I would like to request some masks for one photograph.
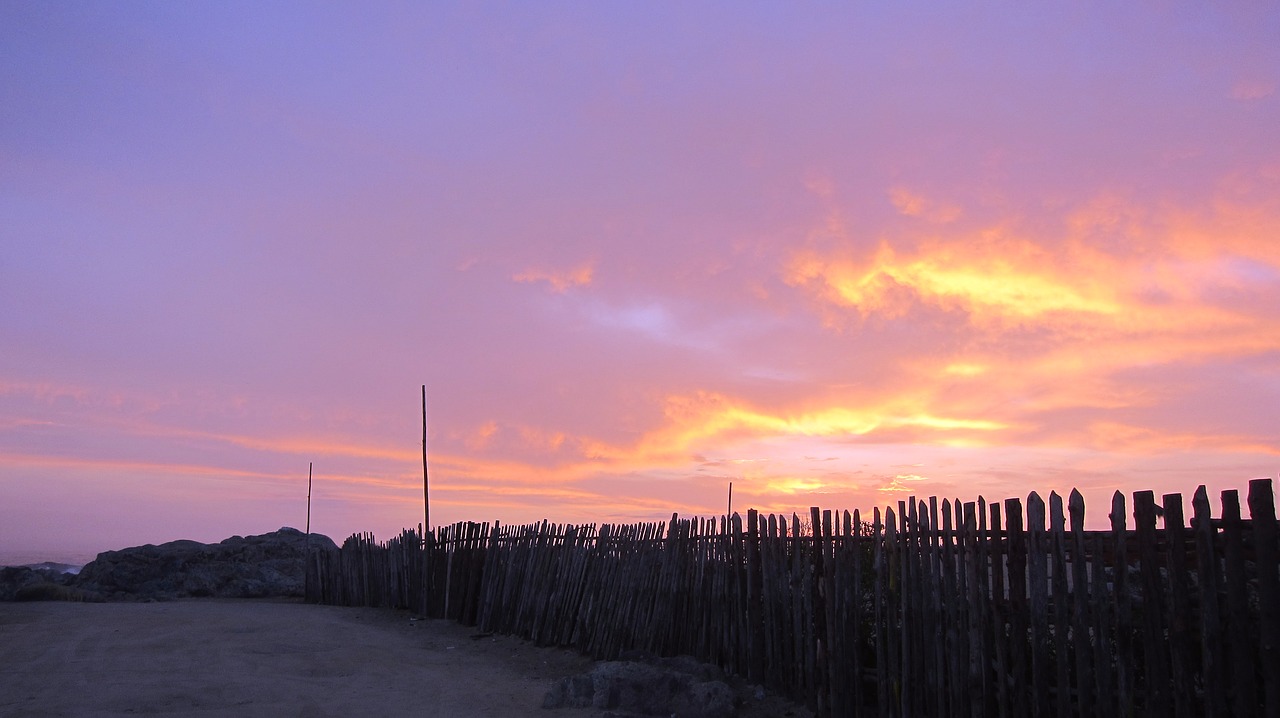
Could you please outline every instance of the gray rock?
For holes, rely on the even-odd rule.
[[[306,534],[287,527],[271,533],[246,537],[234,536],[216,544],[205,544],[184,539],[159,545],[146,545],[102,553],[73,579],[74,586],[112,600],[165,600],[189,597],[224,597],[245,598],[302,596],[304,591],[305,556],[308,543]],[[311,533],[310,544],[312,551],[337,551],[336,545],[326,536]]]
[[[653,659],[649,662],[617,661],[599,663],[588,673],[564,679],[551,689],[544,699],[543,707],[550,709],[564,707],[591,708],[613,716],[672,716],[676,718],[729,718],[735,714],[735,691],[723,680],[711,676],[722,676],[718,669],[685,657],[674,659]]]

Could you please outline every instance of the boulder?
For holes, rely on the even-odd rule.
[[[303,595],[308,535],[295,529],[286,527],[271,533],[246,537],[234,536],[216,544],[205,544],[188,540],[179,540],[157,545],[146,545],[101,553],[74,578],[73,585],[84,591],[100,595],[110,600],[164,600],[189,597],[255,598],[260,597],[299,597]],[[337,551],[336,545],[326,535],[310,534],[311,551]]]
[[[725,680],[719,669],[687,657],[663,659],[649,658],[603,662],[598,664],[588,673],[563,679],[549,691],[544,700],[543,708],[551,709],[564,707],[591,708],[612,716],[671,716],[677,718],[730,718],[736,715],[738,699],[736,692]]]

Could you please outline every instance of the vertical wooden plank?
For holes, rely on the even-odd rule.
[[[915,653],[914,638],[914,628],[918,626],[917,612],[913,609],[919,586],[913,571],[915,548],[912,537],[916,530],[916,505],[914,497],[909,497],[907,503],[899,502],[899,515],[901,522],[898,556],[900,567],[898,633],[899,639],[898,650],[900,662],[898,699],[901,703],[901,713],[908,717],[916,715],[915,706],[918,695],[914,672]]]
[[[826,606],[824,591],[824,566],[822,546],[823,538],[823,526],[820,509],[816,507],[810,507],[810,518],[812,534],[809,542],[807,578],[811,623],[813,632],[812,651],[812,677],[814,692],[817,699],[817,713],[821,716],[830,715],[829,688],[826,672],[828,661]]]
[[[980,715],[989,715],[993,713],[995,692],[992,669],[995,659],[995,654],[991,636],[991,627],[994,622],[991,599],[992,568],[989,555],[991,539],[988,528],[988,505],[984,497],[979,495],[975,509],[976,527],[977,532],[974,536],[973,557],[976,564],[978,599],[976,607],[979,632],[979,667],[981,687]]]
[[[770,536],[767,517],[757,513],[751,522],[757,525],[756,533],[758,540],[758,563],[757,570],[759,574],[758,599],[759,625],[756,629],[761,634],[759,647],[761,654],[759,661],[762,674],[761,682],[774,687],[772,678],[775,662],[772,631],[773,623],[772,598],[772,588],[773,580],[771,573],[773,564],[771,556],[773,540]]]
[[[1085,506],[1083,497],[1078,490],[1073,489],[1068,498],[1068,509],[1070,520],[1072,594],[1074,614],[1071,630],[1072,648],[1075,660],[1078,715],[1084,718],[1097,714],[1094,703],[1094,670],[1091,634],[1094,624],[1089,607],[1088,595],[1095,587],[1089,586],[1084,523],[1085,517]],[[1094,640],[1101,640],[1095,633]]]
[[[1113,573],[1115,616],[1115,642],[1116,648],[1115,673],[1116,715],[1127,716],[1133,714],[1134,668],[1135,658],[1133,647],[1134,628],[1131,623],[1131,601],[1128,584],[1129,566],[1127,549],[1126,504],[1124,495],[1117,490],[1113,495],[1110,518],[1112,527],[1112,544],[1114,548]]]
[[[838,669],[841,665],[842,647],[837,637],[841,633],[836,618],[836,610],[838,598],[836,591],[836,573],[838,566],[835,560],[835,549],[837,540],[838,524],[833,524],[831,510],[822,510],[823,537],[821,541],[815,541],[822,559],[821,584],[824,608],[824,631],[821,635],[826,656],[824,664],[829,710],[832,715],[844,715],[844,710],[840,699],[844,682],[841,678]]]
[[[1094,635],[1092,661],[1094,680],[1096,709],[1093,715],[1105,715],[1111,712],[1118,714],[1119,698],[1116,692],[1116,675],[1119,669],[1114,667],[1117,659],[1113,653],[1115,631],[1113,622],[1117,612],[1118,600],[1107,579],[1106,557],[1109,546],[1110,533],[1100,532],[1093,536],[1090,561],[1091,575],[1089,597],[1091,605],[1089,609]]]
[[[1049,630],[1047,538],[1046,531],[1046,506],[1044,500],[1035,492],[1031,492],[1027,500],[1028,572],[1030,656],[1031,660],[1031,715],[1041,718],[1046,718],[1050,715],[1049,684]]]
[[[1260,650],[1259,655],[1259,668],[1263,677],[1264,714],[1268,718],[1280,718],[1280,576],[1277,572],[1280,567],[1278,557],[1276,513],[1271,479],[1254,479],[1249,482],[1249,502],[1258,577]]]
[[[1010,620],[1010,660],[1008,667],[1012,709],[1015,716],[1031,716],[1034,695],[1028,674],[1030,659],[1028,648],[1029,614],[1027,595],[1027,563],[1028,555],[1027,540],[1023,530],[1023,513],[1020,499],[1012,498],[1005,501],[1006,522],[1008,539],[1008,581]]]
[[[968,668],[966,701],[968,705],[967,711],[972,718],[981,718],[987,710],[987,697],[984,689],[983,680],[990,659],[983,650],[983,623],[981,606],[984,601],[983,590],[986,580],[985,566],[980,563],[978,544],[981,538],[978,532],[976,502],[965,502],[963,506],[963,515],[960,532],[961,553],[967,598],[967,654]]]
[[[863,656],[864,632],[862,628],[870,623],[867,608],[864,598],[864,553],[869,545],[863,531],[860,513],[856,508],[852,516],[852,525],[845,533],[850,536],[852,550],[853,574],[851,601],[851,632],[852,672],[851,712],[855,714],[869,707],[864,695]],[[849,515],[846,511],[846,522]]]
[[[1007,533],[1002,528],[1001,505],[997,500],[989,505],[991,524],[990,545],[992,579],[991,624],[989,628],[995,655],[995,696],[997,703],[997,713],[1000,718],[1008,718],[1014,714],[1014,707],[1010,691],[1010,650],[1008,634],[1009,614],[1007,587]]]
[[[792,648],[790,625],[792,612],[790,602],[790,575],[787,562],[787,524],[785,518],[771,514],[769,518],[769,531],[771,539],[776,541],[771,554],[774,565],[773,569],[775,617],[775,649],[778,663],[774,675],[780,675],[788,695],[793,695],[795,688],[794,674],[791,669],[795,664]]]
[[[1056,715],[1060,718],[1068,718],[1072,713],[1072,694],[1070,678],[1070,668],[1071,664],[1068,639],[1070,628],[1068,612],[1070,590],[1068,584],[1067,571],[1064,506],[1061,495],[1051,491],[1049,504],[1050,514],[1049,518],[1050,528],[1051,573],[1053,629],[1053,660],[1055,679]]]
[[[945,640],[935,608],[940,592],[937,569],[935,565],[933,545],[936,540],[936,511],[931,511],[925,500],[920,498],[918,504],[916,541],[917,577],[918,586],[914,593],[917,601],[916,612],[919,629],[915,635],[915,684],[918,688],[919,708],[926,715],[938,715],[944,708],[938,705],[941,684],[944,679],[943,671],[937,666],[941,660],[938,644]]]
[[[788,634],[790,681],[793,688],[793,695],[805,695],[805,687],[803,632],[801,628],[802,615],[801,584],[802,574],[799,567],[798,550],[798,536],[799,522],[793,513],[791,534],[787,533],[788,523],[785,516],[781,517],[780,526],[786,554],[786,564],[787,586],[785,593],[786,610],[790,619]],[[805,696],[804,701],[809,701]]]
[[[959,656],[955,678],[959,685],[957,694],[959,701],[956,707],[957,715],[962,716],[968,713],[975,700],[975,695],[968,665],[968,659],[972,652],[970,641],[970,628],[973,621],[972,613],[974,608],[969,585],[970,578],[968,553],[970,533],[965,530],[964,502],[958,497],[952,497],[953,526],[952,543],[952,569],[954,573],[957,605],[956,614],[958,638],[957,651]]]
[[[814,678],[815,670],[814,664],[812,614],[813,603],[810,589],[811,569],[798,515],[793,512],[792,519],[793,549],[793,600],[794,614],[793,627],[798,659],[799,680],[798,687],[805,696],[806,705],[812,710],[817,710],[816,694]]]
[[[945,583],[940,550],[940,522],[937,496],[930,496],[928,506],[928,539],[926,573],[929,577],[926,610],[929,624],[925,635],[933,637],[926,645],[930,646],[931,661],[925,665],[926,676],[933,685],[929,693],[929,707],[935,716],[947,712],[947,662],[946,658],[947,636],[942,604]]]
[[[895,636],[891,614],[892,608],[896,603],[893,593],[896,588],[897,565],[892,554],[892,548],[896,543],[896,519],[892,509],[886,507],[884,523],[882,525],[880,508],[876,507],[873,512],[874,560],[874,596],[876,619],[875,643],[876,651],[876,688],[877,716],[898,716],[896,698],[898,687],[896,675],[898,663],[894,654]]]
[[[1224,549],[1227,626],[1226,640],[1230,648],[1230,676],[1235,716],[1257,716],[1258,701],[1258,687],[1255,676],[1256,660],[1255,642],[1256,636],[1249,620],[1248,584],[1245,565],[1243,528],[1238,492],[1234,490],[1222,491],[1222,534]]]
[[[941,545],[941,564],[943,575],[943,593],[940,599],[942,603],[946,641],[943,653],[947,671],[947,697],[946,710],[949,715],[958,716],[968,708],[963,704],[965,689],[967,685],[967,670],[962,661],[968,656],[967,643],[961,638],[968,635],[962,619],[962,608],[969,597],[963,583],[963,574],[956,571],[956,534],[953,522],[954,509],[959,507],[945,499],[942,503],[942,530],[939,537]]]
[[[1140,491],[1134,493],[1134,514],[1139,552],[1139,567],[1142,590],[1142,626],[1145,710],[1155,715],[1168,715],[1172,709],[1164,615],[1164,589],[1161,578],[1157,544],[1156,509],[1153,491]]]
[[[794,665],[793,646],[791,639],[791,625],[790,584],[791,576],[788,563],[787,524],[785,517],[771,514],[769,521],[769,532],[775,543],[771,551],[773,590],[775,651],[778,662],[773,674],[781,679],[780,684],[785,686],[789,696],[795,693],[794,674],[792,670]]]
[[[1170,652],[1170,673],[1174,715],[1178,718],[1190,718],[1204,713],[1197,705],[1195,686],[1195,646],[1192,639],[1192,622],[1190,595],[1190,583],[1187,571],[1186,542],[1182,495],[1174,493],[1162,496],[1167,556],[1166,564],[1169,581],[1168,645]]]
[[[1200,607],[1201,673],[1205,692],[1204,697],[1203,714],[1211,718],[1220,718],[1228,715],[1229,707],[1226,695],[1227,678],[1224,661],[1226,651],[1222,639],[1222,618],[1220,610],[1219,591],[1222,582],[1210,505],[1205,485],[1200,485],[1193,496],[1193,529],[1196,541],[1197,571]]]
[[[764,678],[764,647],[763,600],[761,594],[763,587],[761,568],[760,540],[758,526],[758,512],[754,509],[749,509],[747,515],[746,554],[747,582],[747,599],[746,604],[750,654],[748,664],[748,679],[754,683],[761,683]]]

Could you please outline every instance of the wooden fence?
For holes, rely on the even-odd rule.
[[[1084,499],[1074,491],[1065,503],[1057,494],[994,503],[912,499],[870,514],[811,510],[807,518],[757,514],[634,525],[456,524],[425,536],[409,531],[382,545],[369,536],[351,536],[339,552],[312,554],[308,599],[324,603],[406,608],[550,645],[572,646],[599,659],[631,650],[697,657],[807,703],[822,716],[1280,716],[1280,570],[1275,503],[1269,478],[1249,482],[1250,519],[1243,519],[1237,490],[1222,491],[1220,515],[1213,518],[1204,486],[1195,493],[1188,522],[1181,494],[1134,493],[1131,511],[1118,491],[1110,507],[1111,531],[1086,531]]]

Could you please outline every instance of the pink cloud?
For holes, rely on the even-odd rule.
[[[528,283],[546,282],[555,293],[564,293],[571,288],[589,286],[593,279],[595,270],[593,262],[588,262],[569,269],[561,270],[551,270],[540,268],[530,268],[516,274],[511,278],[517,282]]]
[[[1232,99],[1244,101],[1260,100],[1275,93],[1276,87],[1275,82],[1259,79],[1249,79],[1239,81],[1233,85],[1230,95]]]

